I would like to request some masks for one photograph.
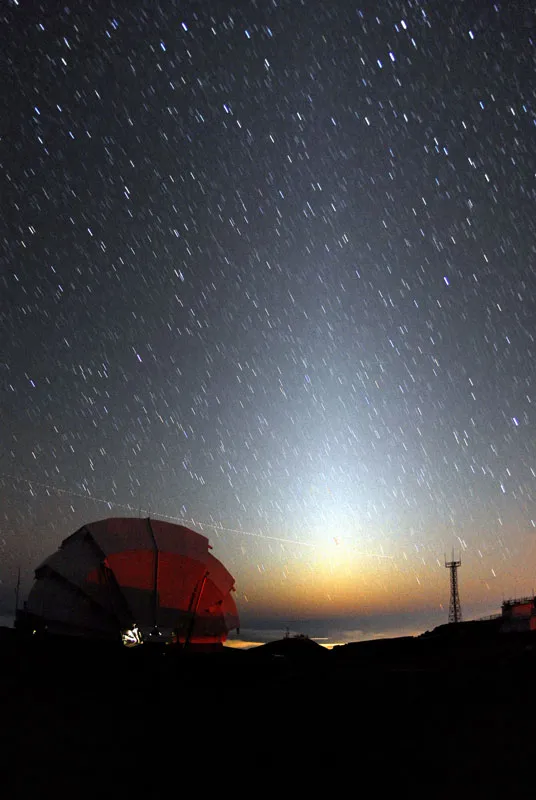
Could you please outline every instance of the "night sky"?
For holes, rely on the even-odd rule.
[[[378,2],[267,0],[247,2],[19,2],[2,3],[0,307],[1,399],[0,612],[10,613],[18,564],[28,591],[35,566],[84,522],[116,515],[168,516],[204,532],[235,577],[245,639],[257,640],[285,626],[331,640],[418,630],[447,621],[449,583],[443,555],[461,554],[460,593],[466,617],[493,613],[505,596],[529,594],[536,583],[535,293],[536,233],[536,15],[525,2]]]

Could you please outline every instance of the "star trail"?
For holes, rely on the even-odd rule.
[[[205,525],[215,551],[235,576],[243,619],[365,619],[409,614],[416,631],[430,619],[444,622],[449,590],[443,554],[461,554],[460,593],[467,616],[494,612],[505,595],[531,592],[536,568],[535,312],[536,16],[523,2],[328,2],[80,3],[53,6],[20,0],[2,5],[1,226],[2,447],[1,456],[0,602],[8,611],[19,563],[28,588],[35,565],[82,523],[129,510]]]

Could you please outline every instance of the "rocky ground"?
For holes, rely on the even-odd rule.
[[[251,651],[226,650],[215,654],[178,654],[146,648],[132,650],[69,640],[23,638],[7,628],[0,631],[0,693],[5,785],[14,784],[7,797],[78,796],[97,793],[158,797],[168,793],[205,797],[213,792],[269,797],[316,793],[373,797],[394,797],[417,794],[429,797],[510,797],[513,792],[531,792],[531,774],[536,752],[536,638],[533,634],[501,636],[496,632],[474,629],[454,637],[445,630],[427,637],[355,644],[327,651],[309,641],[287,640]]]

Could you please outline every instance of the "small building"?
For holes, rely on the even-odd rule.
[[[505,600],[502,605],[502,611],[501,615],[502,621],[501,630],[504,632],[519,632],[532,630],[536,630],[536,595],[527,597]]]

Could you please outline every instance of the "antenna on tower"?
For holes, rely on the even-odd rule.
[[[15,591],[15,621],[17,617],[19,606],[20,582],[21,584],[21,570],[19,565],[18,569],[17,580]]]
[[[451,562],[445,561],[445,567],[450,570],[450,595],[449,616],[448,623],[457,623],[462,621],[462,614],[459,596],[457,571],[461,564],[461,559],[456,561],[453,553]]]

